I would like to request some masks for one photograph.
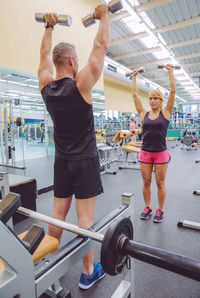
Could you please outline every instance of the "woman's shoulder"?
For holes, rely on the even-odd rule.
[[[161,110],[160,113],[167,121],[170,121],[170,116],[172,116],[168,113],[167,112],[165,108]]]

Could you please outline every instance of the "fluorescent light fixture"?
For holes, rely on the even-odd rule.
[[[30,81],[38,83],[39,81],[34,79],[28,78],[30,79],[25,79],[24,82],[30,82]]]
[[[147,36],[147,37],[140,38],[140,41],[148,48],[152,48],[157,46],[158,45],[158,41],[156,37],[151,36]]]
[[[121,20],[133,31],[133,33],[137,34],[138,33],[143,32],[145,31],[145,27],[144,23],[141,22],[141,20],[133,10],[131,8],[131,16],[126,17]]]
[[[179,84],[183,86],[193,86],[193,88],[195,88],[191,82],[187,79],[187,81],[181,82],[183,81],[179,81]]]
[[[175,71],[176,78],[181,75],[183,78],[184,73],[182,68],[178,70],[175,69],[174,71]]]
[[[167,45],[167,43],[161,35],[162,34],[158,33],[157,36],[159,40],[160,40],[163,45]]]
[[[19,95],[17,94],[11,93],[7,93],[7,95],[13,97],[17,97],[18,99]]]
[[[140,23],[136,21],[133,21],[126,24],[130,29],[131,29],[133,33],[137,34],[138,33],[144,32],[145,30],[145,25],[142,23]]]
[[[187,81],[189,79],[184,76],[175,76],[175,79],[178,81]]]
[[[185,90],[190,90],[188,91],[192,90],[195,90],[195,88],[196,87],[192,86],[188,85],[190,86],[185,86]]]
[[[169,57],[170,56],[169,52],[165,49],[166,50],[163,50],[156,52],[153,53],[154,56],[159,59],[164,59]]]
[[[135,6],[139,5],[139,2],[136,0],[128,0],[128,1],[131,5]]]
[[[143,19],[148,25],[152,30],[155,29],[155,26],[147,15],[146,12],[142,11],[144,12],[139,13]]]
[[[30,97],[26,96],[21,96],[22,99],[30,99]]]
[[[27,87],[36,88],[38,89],[38,86],[31,85],[17,82],[5,80],[0,79],[0,82],[4,82],[5,83],[18,85]]]
[[[40,95],[39,91],[38,93],[31,93],[17,90],[10,90],[10,92],[13,92],[27,95],[38,97]]]

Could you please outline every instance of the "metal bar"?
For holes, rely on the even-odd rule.
[[[79,227],[75,225],[67,223],[61,220],[56,219],[49,216],[45,215],[39,213],[28,209],[23,207],[19,207],[17,211],[18,212],[24,215],[43,222],[54,225],[54,226],[59,227],[63,229],[74,233],[84,237],[87,237],[102,243],[104,236],[105,235],[95,232],[90,231],[92,230],[87,230]]]
[[[5,150],[6,164],[9,164],[9,159],[8,144],[8,123],[7,108],[7,102],[5,102],[7,101],[3,102],[3,106],[4,120],[4,138]]]
[[[151,264],[164,269],[190,278],[197,281],[200,281],[200,261],[196,259],[192,259],[184,256],[153,247],[132,241],[127,239],[124,243],[122,249],[122,253],[123,253],[141,261]]]
[[[13,111],[13,107],[12,102],[9,102],[9,106],[10,118],[10,137],[11,153],[11,157],[12,165],[15,165],[15,152],[14,137],[14,122]]]
[[[89,242],[93,244],[91,245],[94,245],[94,241],[89,241],[91,240],[87,238],[77,237],[77,236],[69,242],[65,244],[56,251],[53,255],[45,257],[36,267],[35,274],[35,279],[39,278],[45,274],[45,272],[49,272],[50,269],[55,267],[58,263],[62,261],[64,257],[70,254],[74,254],[72,253],[81,246],[87,246],[88,241]],[[91,228],[96,232],[103,232],[104,235],[104,233],[111,222],[120,216],[122,216],[126,217],[131,215],[132,214],[131,210],[131,206],[127,204],[123,204],[121,205],[120,205],[103,218],[97,221]],[[65,270],[62,275],[66,272],[66,267],[64,266]],[[45,261],[48,259],[48,262]],[[87,252],[83,255],[84,256]]]
[[[19,169],[23,170],[27,168],[24,166],[18,166],[6,164],[0,163],[0,166],[5,167]]]
[[[45,106],[44,109],[44,127],[45,133],[44,131],[45,137],[44,135],[45,141],[45,146],[46,152],[46,156],[48,156],[48,147],[49,143],[48,136],[48,123],[47,110]],[[42,130],[41,133],[42,135]]]
[[[0,144],[1,155],[1,159],[2,163],[5,163],[5,156],[4,147],[3,132],[3,128],[2,123],[3,125],[2,118],[2,105],[0,102],[0,138],[1,146]]]
[[[200,223],[187,220],[182,220],[178,222],[178,227],[185,227],[195,229],[200,230]]]

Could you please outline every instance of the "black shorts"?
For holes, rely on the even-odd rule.
[[[84,199],[93,197],[98,195],[103,192],[103,190],[100,173],[100,169],[99,158],[98,156],[94,158],[83,160],[66,160],[59,157],[55,155],[54,172],[54,196],[60,198],[65,198],[70,196],[74,194],[76,198],[80,199]]]

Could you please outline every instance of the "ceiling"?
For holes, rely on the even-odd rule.
[[[169,86],[168,74],[166,70],[157,69],[158,64],[165,64],[170,62],[175,65],[180,64],[181,70],[175,70],[176,86],[176,101],[185,104],[191,104],[200,103],[200,0],[123,0],[123,6],[122,10],[110,16],[111,23],[110,28],[110,46],[106,57],[127,70],[131,70],[140,67],[145,67],[145,72],[141,74],[145,78],[168,90]],[[11,100],[20,99],[20,107],[26,110],[44,110],[44,105],[38,89],[38,81],[36,75],[4,67],[0,67],[0,100]],[[102,111],[105,109],[104,102],[104,93],[98,90],[93,90],[94,111]],[[146,38],[151,39],[146,42]]]
[[[200,0],[123,0],[124,7],[121,11],[111,15],[110,46],[107,55],[116,62],[131,70],[141,67],[145,67],[145,71],[142,76],[169,90],[168,71],[156,68],[160,64],[164,64],[171,63],[175,65],[181,65],[181,69],[175,71],[177,101],[184,104],[200,103],[200,7]]]

